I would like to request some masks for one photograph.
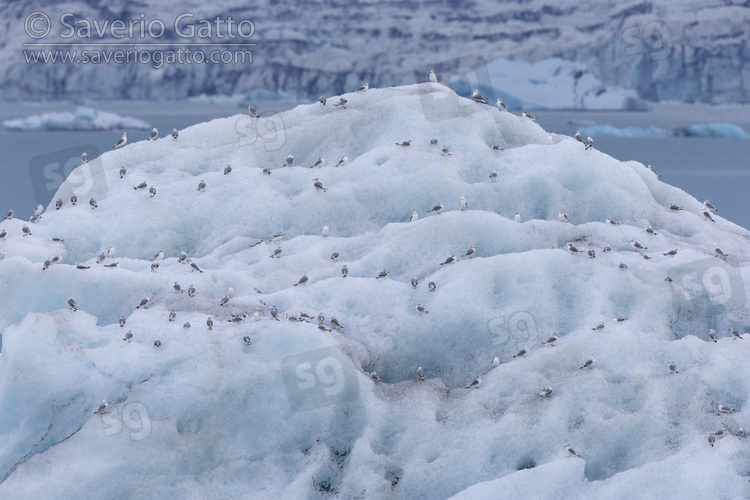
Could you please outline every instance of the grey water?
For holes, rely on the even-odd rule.
[[[745,228],[750,228],[750,211],[744,203],[750,182],[750,139],[702,137],[595,137],[595,148],[620,160],[636,160],[650,165],[663,176],[661,180],[682,189],[701,201],[708,199],[719,208],[719,215]],[[111,149],[122,134],[118,131],[13,132],[0,127],[0,211],[14,210],[18,218],[28,218],[38,202],[47,206],[66,174],[80,164],[80,154],[87,149],[90,158]],[[745,108],[719,108],[699,105],[659,104],[650,112],[604,112],[536,111],[537,122],[548,131],[572,136],[578,128],[590,124],[644,127],[652,125],[669,129],[701,123],[728,122],[741,126],[750,133],[750,115]],[[222,102],[100,102],[85,104],[96,109],[142,119],[158,129],[161,137],[168,135],[173,128],[181,129],[197,123],[246,112],[246,104]],[[33,115],[48,111],[74,111],[77,105],[66,103],[29,105],[6,102],[0,106],[0,121]],[[260,112],[278,112],[291,108],[294,104],[274,101],[254,103]],[[150,130],[128,130],[128,137],[131,142],[146,139]]]

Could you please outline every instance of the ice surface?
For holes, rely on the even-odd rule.
[[[702,202],[664,183],[641,163],[619,161],[566,137],[548,133],[532,120],[461,98],[441,84],[423,84],[348,94],[345,110],[313,103],[258,120],[242,114],[196,125],[152,142],[133,142],[89,162],[100,162],[103,178],[80,184],[89,167],[79,166],[57,192],[64,207],[49,206],[36,225],[14,218],[3,222],[0,333],[0,498],[88,498],[100,491],[113,498],[499,498],[624,498],[713,496],[748,497],[749,452],[741,427],[748,429],[748,340],[732,340],[729,329],[747,330],[746,293],[748,232],[715,214],[707,220]],[[342,328],[325,332],[312,323],[283,319],[303,313],[337,319]],[[462,255],[472,245],[476,256],[440,266],[450,255]],[[197,288],[194,298],[174,290],[173,282]],[[156,197],[132,188],[143,181],[157,189]],[[59,254],[63,260],[42,272],[43,261]],[[182,250],[203,272],[177,261]],[[230,285],[235,290],[226,307],[218,305]],[[721,429],[726,433],[711,447],[706,438]],[[561,337],[553,347],[540,344],[554,332]],[[153,273],[150,260],[161,250],[165,255]],[[629,240],[648,246],[646,261]],[[714,255],[714,242],[730,257],[725,261]],[[445,205],[441,214],[425,213],[439,201]],[[94,261],[113,245],[116,257]],[[481,389],[463,388],[481,374]],[[309,168],[320,156],[328,160],[323,168]],[[328,191],[316,192],[312,178],[318,178]],[[718,344],[707,339],[709,327],[719,334]],[[597,359],[591,368],[578,369],[591,355]],[[65,303],[72,296],[79,305],[75,313]],[[550,397],[537,396],[546,385],[554,389]],[[414,372],[422,366],[427,380],[420,382]],[[718,402],[738,410],[720,414]],[[237,323],[227,321],[244,312],[249,317]],[[567,442],[582,456],[568,457]],[[73,191],[81,201],[73,207],[68,200]],[[571,222],[557,221],[562,208]],[[146,295],[148,308],[135,308]],[[512,358],[525,345],[530,353]],[[669,374],[671,360],[681,373]],[[307,285],[292,286],[307,274]],[[94,414],[103,399],[109,407]],[[268,258],[279,245],[281,257]],[[268,241],[281,230],[282,241]],[[469,210],[458,208],[463,195]],[[430,312],[419,316],[417,303]]]
[[[78,130],[85,131],[106,130],[141,129],[151,128],[149,124],[141,120],[131,117],[123,117],[114,113],[96,110],[88,107],[79,107],[73,112],[47,112],[22,118],[2,121],[5,129],[16,131],[56,131],[63,130],[67,131]]]

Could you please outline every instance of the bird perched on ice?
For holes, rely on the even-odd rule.
[[[679,372],[677,369],[676,364],[672,361],[670,361],[668,365],[671,374],[678,374]]]
[[[566,444],[565,447],[568,452],[570,455],[571,456],[580,457],[580,455],[568,444]]]
[[[344,278],[347,277],[348,273],[348,267],[345,265],[344,265],[341,270],[342,275]]]
[[[309,280],[308,276],[305,273],[299,280],[296,284],[292,285],[295,286],[302,285],[306,284]]]
[[[590,258],[595,258],[596,256],[595,250],[592,248],[588,249],[588,252],[587,252]]]
[[[145,189],[148,185],[148,184],[145,180],[135,186],[133,186],[133,189],[136,190]]]
[[[25,236],[32,235],[30,228],[26,225],[23,225],[22,228],[23,236]]]
[[[560,209],[558,216],[558,220],[561,222],[569,222],[569,220],[566,214],[564,213],[562,209]]]
[[[723,252],[717,245],[718,244],[714,243],[714,250],[717,255],[722,258],[725,259],[729,256]]]
[[[469,388],[478,389],[480,388],[481,380],[481,376],[478,375],[466,388],[469,389]]]
[[[329,227],[326,225],[324,225],[322,229],[322,237],[326,238],[327,237],[329,236]]]
[[[409,222],[413,222],[418,220],[419,217],[417,211],[413,212],[410,218]]]
[[[348,158],[347,156],[343,156],[338,162],[335,166],[336,167],[340,167],[344,165],[348,162]]]
[[[405,141],[394,143],[398,146],[400,146],[407,147],[411,145],[411,140],[403,140]]]
[[[322,94],[319,98],[319,102],[324,106],[325,106],[327,101],[325,96],[323,95]]]
[[[56,210],[58,210],[62,207],[63,203],[62,199],[58,197],[55,203]]]
[[[192,285],[190,285],[188,289],[188,296],[190,297],[194,297],[196,292],[196,290],[194,286]]]
[[[69,306],[72,311],[77,311],[78,309],[78,305],[74,298],[72,297],[70,297],[67,302]]]
[[[462,211],[466,211],[467,209],[467,203],[464,197],[465,196],[461,196],[459,201],[460,203],[460,210]]]
[[[123,341],[127,341],[129,342],[132,340],[133,336],[133,334],[131,330],[128,330],[123,338]]]
[[[740,333],[736,328],[732,328],[731,331],[731,333],[733,337],[733,339],[743,339],[743,338]]]
[[[579,369],[591,368],[595,361],[594,357],[592,357],[588,359]]]
[[[721,402],[718,403],[718,408],[720,412],[725,413],[732,413],[736,411],[736,410],[726,406]]]
[[[520,223],[521,221],[521,217],[519,213],[517,211],[514,216],[514,221]]]
[[[449,257],[443,262],[439,265],[447,265],[455,263],[458,260],[456,256],[454,255],[452,255]]]
[[[98,208],[97,202],[96,202],[95,198],[91,197],[89,201],[89,205],[90,205],[92,209]]]
[[[86,152],[83,152],[81,156],[81,162],[84,164],[88,163],[89,159],[88,160],[88,156]]]
[[[536,117],[524,111],[522,113],[522,117],[528,118],[532,120],[536,120]]]
[[[549,397],[552,393],[553,392],[551,387],[550,386],[546,386],[544,390],[539,393],[539,396],[544,397]]]
[[[517,358],[522,357],[528,353],[529,351],[529,349],[526,345],[524,348],[520,350],[517,354],[513,355],[514,358]]]
[[[714,212],[718,212],[718,209],[717,209],[710,203],[708,199],[707,198],[704,202],[704,206],[709,210],[713,211]]]
[[[259,118],[259,114],[258,114],[257,110],[253,104],[249,104],[248,107],[248,113],[252,116],[256,118]]]
[[[156,191],[155,187],[151,186],[149,189],[150,197],[154,197],[156,195]]]
[[[581,251],[571,243],[569,243],[568,246],[568,250],[573,253],[577,253]]]
[[[382,279],[388,276],[388,271],[385,269],[384,269],[374,278],[378,279]]]
[[[605,221],[606,224],[615,225],[620,225],[620,222],[615,221],[615,220],[608,217],[607,217]]]
[[[482,96],[477,89],[475,89],[472,95],[473,99],[477,102],[481,102],[485,103],[487,102],[487,98]]]
[[[592,138],[589,136],[586,141],[585,150],[588,150],[593,148],[594,142],[593,138]]]
[[[375,371],[374,371],[370,374],[370,378],[375,382],[379,382],[383,381],[381,379]]]
[[[436,286],[435,282],[432,282],[432,281],[428,283],[428,287],[430,292],[434,292],[436,290]]]
[[[224,168],[223,173],[225,175],[226,175],[232,172],[232,167],[229,165],[228,165]]]
[[[178,140],[179,134],[176,128],[173,128],[173,130],[171,134],[173,138],[174,141]]]
[[[710,329],[708,333],[709,338],[714,342],[717,343],[717,336],[714,330],[715,329]]]
[[[491,365],[491,369],[497,368],[499,366],[500,362],[498,357],[496,355],[492,360]]]
[[[246,334],[243,338],[243,342],[247,345],[251,345],[251,340],[249,336],[247,335]]]
[[[472,258],[475,253],[475,248],[476,247],[472,246],[462,255],[462,258]]]
[[[452,156],[452,155],[449,151],[448,147],[447,146],[443,146],[441,149],[441,154],[444,156]]]
[[[435,73],[434,70],[430,70],[429,79],[430,82],[435,83],[438,81]]]
[[[113,149],[124,146],[127,142],[127,132],[123,132],[123,134],[121,138],[112,148]]]
[[[638,250],[646,250],[649,248],[643,246],[638,242],[634,240],[631,239],[630,242],[633,247]]]
[[[355,90],[357,91],[354,92],[363,92],[369,89],[369,83],[364,83],[362,86]]]
[[[593,327],[592,330],[597,331],[595,330],[600,330],[605,328],[605,326],[604,322],[600,322],[597,326]]]
[[[214,323],[212,318],[210,317],[209,317],[206,322],[207,327],[210,331],[213,329],[213,325]]]
[[[710,211],[709,213],[708,209],[704,209],[703,212],[702,212],[705,218],[706,219],[712,221],[710,222],[715,222],[715,221],[712,217]]]
[[[420,381],[424,381],[424,372],[421,366],[417,369],[416,373]]]
[[[494,182],[497,180],[498,175],[497,175],[496,171],[493,171],[489,176],[489,177],[493,183]]]
[[[71,204],[75,206],[77,202],[77,196],[74,194],[73,193],[70,197]]]
[[[338,103],[334,104],[334,106],[338,108],[344,109],[346,108],[346,104],[349,102],[347,98],[343,97],[341,97]]]
[[[585,142],[580,132],[581,131],[576,131],[575,136],[574,136],[576,140],[577,141],[585,145]]]
[[[170,312],[168,316],[168,321],[172,322],[173,321],[175,320],[176,316],[176,311],[170,311]]]
[[[435,212],[439,214],[442,209],[443,209],[443,205],[441,201],[426,212],[429,213]]]
[[[554,344],[558,339],[558,335],[555,333],[545,341],[542,342],[542,344],[547,345],[554,345]]]
[[[126,323],[126,320],[125,316],[120,316],[119,322],[119,326],[122,327],[124,327]]]
[[[271,255],[268,256],[271,258],[276,258],[280,256],[283,250],[282,251],[282,247],[278,247]]]
[[[325,192],[328,190],[323,185],[318,179],[319,178],[315,178],[313,180],[314,186],[316,189],[316,190]]]
[[[417,311],[419,315],[425,314],[429,314],[429,310],[428,312],[421,304],[418,304],[416,307],[416,311]]]
[[[162,343],[161,342],[158,338],[154,340],[153,345],[156,347],[160,347]]]
[[[185,322],[183,325],[183,329],[190,329],[190,327],[191,327],[189,322]]]
[[[324,166],[326,161],[323,157],[319,157],[318,160],[309,168],[316,168],[314,167],[322,168],[322,166]]]
[[[501,98],[497,98],[497,106],[499,109],[504,111],[508,111],[508,109],[506,105],[502,100]]]
[[[201,180],[198,185],[197,191],[205,191],[206,185],[205,181],[203,180]]]
[[[104,412],[108,407],[109,406],[106,400],[103,400],[102,402],[94,412],[94,414],[96,414]]]
[[[147,296],[141,300],[139,304],[136,308],[138,309],[142,307],[146,308],[146,307],[150,301],[150,298]]]
[[[153,128],[153,129],[149,136],[147,140],[150,141],[151,141],[155,140],[158,136],[158,132],[157,128]]]

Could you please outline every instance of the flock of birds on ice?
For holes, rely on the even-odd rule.
[[[287,321],[315,323],[320,330],[329,332],[333,330],[344,332],[344,326],[333,316],[329,319],[330,327],[325,325],[325,317],[321,312],[316,318],[302,311],[299,315],[288,314],[283,315]],[[114,259],[116,250],[111,246],[107,252],[101,252],[95,259],[95,263],[111,268],[120,266],[117,261],[104,264],[106,259]],[[476,246],[471,246],[462,256],[450,255],[439,266],[446,266],[457,262],[461,259],[471,259],[476,253]],[[183,250],[177,258],[178,263],[189,265],[191,272],[204,272]],[[711,213],[719,211],[706,199],[701,210],[705,220],[715,222]],[[173,287],[175,293],[187,293],[189,297],[195,297],[196,289],[192,284],[185,290],[180,283],[175,281]],[[259,322],[266,313],[266,303],[259,299],[259,305],[251,316]],[[632,246],[646,261],[651,259],[645,252],[648,248],[637,241],[629,240]],[[160,262],[165,256],[161,250],[154,255],[150,266],[152,272],[158,272]],[[144,181],[132,187],[136,191],[148,189],[151,198],[157,195],[154,185],[150,186]],[[584,140],[579,131],[574,138],[588,150],[593,149],[594,140],[590,137]],[[43,262],[42,272],[62,261],[62,255],[58,255]],[[36,223],[41,219],[44,208],[40,203],[34,210],[29,222]],[[236,324],[246,320],[250,313],[233,314],[226,321]],[[234,290],[230,286],[218,305],[226,306],[233,297]],[[443,202],[439,202],[429,209],[425,214],[440,214],[444,208]],[[708,439],[710,446],[714,446],[716,437],[722,437],[729,431],[721,430],[710,435]],[[559,337],[556,333],[540,343],[545,346],[554,346]],[[487,99],[474,89],[472,97],[476,103],[487,104]],[[313,178],[313,187],[321,193],[328,190],[318,178]],[[339,109],[345,109],[350,100],[342,95],[334,106]],[[273,320],[281,321],[276,306],[272,305],[267,311]],[[127,132],[123,132],[122,138],[111,148],[116,149],[124,146],[128,143]],[[282,230],[268,238],[271,243],[278,243],[285,237]],[[465,388],[479,389],[483,378],[479,375]],[[596,359],[591,357],[578,368],[584,370],[593,368]],[[134,309],[147,308],[152,300],[146,295]],[[80,305],[71,296],[67,302],[71,311],[77,311]],[[718,402],[719,413],[733,413],[737,411]],[[552,396],[553,389],[548,386],[538,394],[541,398]],[[462,212],[468,209],[467,200],[461,195],[458,206]],[[714,254],[723,259],[729,257],[714,243]],[[512,357],[519,358],[526,356],[531,350],[526,346]],[[570,242],[566,247],[571,254],[584,253]],[[103,413],[109,406],[105,399],[93,413]],[[418,315],[430,314],[422,304],[417,304],[415,308]],[[670,374],[679,374],[678,368],[671,360],[667,367]],[[252,117],[261,118],[257,110],[251,103],[247,110]],[[562,223],[569,223],[568,217],[561,208],[557,218]],[[279,258],[284,250],[279,245],[268,257]],[[421,366],[415,371],[419,381],[425,381],[425,372]],[[20,230],[24,237],[32,234],[30,227],[23,223]],[[292,286],[300,286],[308,283],[309,277],[305,274]],[[322,168],[326,160],[320,157],[309,168]],[[294,166],[295,158],[289,154],[282,167]],[[733,339],[743,339],[742,335],[735,327],[729,333]],[[717,333],[712,328],[708,333],[709,341],[718,342]],[[129,343],[133,338],[133,330],[127,330],[122,340]],[[197,185],[197,191],[204,192],[208,184],[201,179]],[[80,270],[90,269],[92,265],[75,262],[74,266]],[[508,108],[499,97],[496,106],[502,111],[508,112]],[[158,130],[154,128],[147,140],[152,142],[158,138]],[[207,317],[206,324],[207,330],[213,330],[214,322],[213,317]],[[492,359],[490,369],[496,369],[501,363],[497,356]],[[378,374],[374,371],[368,375],[375,382],[383,382]],[[374,279],[386,279],[389,272],[385,268]],[[674,256],[679,252],[676,248],[661,253],[665,256]],[[334,166],[342,167],[349,161],[345,155]],[[60,197],[55,200],[55,210],[61,209],[64,203]],[[88,202],[92,210],[98,208],[97,202],[93,196]],[[571,456],[581,457],[569,444],[566,449]],[[453,155],[446,146],[442,146],[441,154],[448,157]],[[5,214],[4,222],[12,219],[15,215],[12,209]],[[411,139],[395,143],[401,147],[410,147]],[[488,176],[491,182],[496,182],[498,176],[494,169]],[[68,199],[73,207],[79,202],[75,193]],[[415,290],[420,283],[417,277],[412,277],[410,283]],[[345,263],[340,270],[343,278],[348,276],[348,268]],[[432,293],[437,289],[436,282],[430,281],[427,286]],[[354,92],[359,93],[369,90],[369,83],[365,84]],[[603,321],[591,329],[595,331],[604,329],[606,325]],[[590,247],[586,253],[591,258],[596,258],[596,251]],[[123,166],[118,173],[121,179],[127,175],[127,169]],[[420,215],[415,210],[408,221],[417,221]],[[9,234],[4,227],[0,232],[0,242]],[[168,321],[176,321],[176,311],[170,311]],[[128,318],[122,315],[119,320],[120,327],[124,327]],[[173,128],[171,135],[174,141],[178,140],[179,132]],[[232,167],[228,165],[222,170],[225,176],[232,172]],[[620,225],[617,221],[607,217],[605,224]],[[340,253],[334,252],[329,259],[336,263]],[[435,84],[437,79],[433,69],[428,77]],[[319,103],[324,107],[327,103],[326,96],[320,96]],[[524,111],[521,116],[536,121],[534,116]],[[81,157],[82,163],[89,163],[88,155],[84,152]],[[670,210],[681,211],[682,207],[670,203]],[[324,225],[321,236],[327,237],[330,229]],[[251,338],[246,334],[242,340],[247,345],[251,344]],[[740,427],[737,433],[739,437],[746,437],[745,431]],[[521,222],[521,216],[517,211],[514,216],[515,222]],[[651,227],[645,230],[648,235],[657,235]],[[152,344],[157,348],[163,343],[156,338]],[[622,322],[628,319],[615,316],[612,321]],[[53,237],[52,242],[63,243],[65,239]],[[271,170],[267,167],[262,170],[265,175],[271,175]],[[182,327],[186,330],[191,328],[190,322],[185,322]],[[621,262],[618,266],[626,271],[629,266]],[[605,245],[603,252],[612,252],[611,246]],[[4,259],[6,252],[4,248],[0,253],[0,259]],[[665,282],[672,283],[672,277],[666,276]],[[431,139],[431,145],[438,145],[437,139]],[[662,177],[649,166],[646,166],[658,177]],[[495,143],[491,149],[502,151]],[[254,246],[266,242],[260,239]],[[263,294],[256,287],[254,293]]]

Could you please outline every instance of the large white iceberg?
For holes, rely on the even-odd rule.
[[[748,232],[708,210],[686,192],[663,183],[641,163],[619,161],[566,137],[548,133],[531,120],[462,98],[438,83],[346,93],[347,107],[333,108],[340,96],[260,119],[238,115],[192,126],[171,137],[132,143],[77,168],[58,191],[63,207],[49,206],[37,225],[14,218],[0,223],[5,258],[0,263],[2,353],[0,361],[0,497],[7,498],[505,498],[627,498],[748,497],[749,450],[747,441],[750,339],[733,340],[729,330],[745,331]],[[175,290],[174,283],[197,289],[194,298]],[[42,271],[44,261],[59,254],[63,260]],[[152,258],[161,250],[166,255],[152,273]],[[183,250],[201,272],[177,259]],[[303,313],[326,320],[290,321]],[[553,347],[541,343],[555,332],[560,336]],[[323,168],[309,168],[320,156],[327,160]],[[464,389],[480,374],[480,389]],[[219,304],[231,286],[234,292],[225,306]],[[443,213],[425,213],[440,201]],[[95,263],[113,245],[115,255]],[[707,337],[710,327],[718,333],[716,344]],[[133,189],[143,181],[157,190]],[[474,258],[460,258],[473,245]],[[593,367],[578,369],[593,355]],[[719,412],[719,402],[737,411]],[[717,257],[714,242],[728,257]],[[314,177],[328,190],[317,191]],[[79,310],[66,306],[72,296]],[[103,399],[109,407],[95,414]],[[557,220],[562,209],[570,222]],[[550,397],[537,395],[548,385]]]

